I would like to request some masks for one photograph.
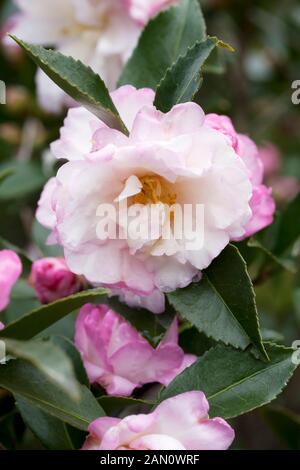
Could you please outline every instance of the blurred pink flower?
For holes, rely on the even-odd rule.
[[[178,344],[178,335],[177,320],[174,320],[163,339],[155,349],[122,317],[104,305],[95,306],[90,303],[81,308],[76,323],[75,344],[81,354],[89,379],[90,383],[98,383],[111,395],[118,395],[129,396],[135,388],[151,382],[157,382],[166,385],[181,372],[196,360],[196,356],[189,354],[185,354]]]
[[[88,429],[89,433],[82,450],[227,450],[235,437],[234,431],[226,421],[221,418],[208,419],[209,405],[203,391],[190,391],[170,398],[160,403],[152,413],[148,414],[130,415],[123,419],[107,417],[98,418],[90,424]]]
[[[259,157],[263,164],[264,170],[264,176],[267,177],[271,175],[277,174],[280,169],[281,165],[281,155],[279,150],[274,144],[268,143],[258,149],[259,153]]]
[[[268,143],[259,148],[259,156],[262,161],[264,166],[265,176],[268,182],[272,188],[275,199],[279,201],[284,203],[289,201],[295,197],[299,191],[300,187],[298,179],[292,176],[281,175],[280,172],[282,165],[282,156],[278,147],[270,143]]]
[[[5,325],[1,322],[0,323],[0,331],[4,329]]]
[[[277,175],[269,179],[269,182],[272,187],[273,192],[275,199],[281,202],[285,203],[293,199],[299,192],[300,186],[298,179],[292,176]]]
[[[56,258],[50,257],[48,258],[43,258],[38,260],[33,263],[29,278],[29,282],[34,289],[41,303],[46,304],[56,300],[73,294],[82,289],[82,283],[81,279],[69,270],[63,258]]]
[[[200,270],[205,269],[230,241],[245,234],[245,227],[251,216],[249,204],[252,193],[252,186],[246,167],[222,133],[203,125],[205,116],[201,107],[195,103],[178,104],[166,115],[153,107],[154,93],[150,88],[137,90],[131,86],[123,86],[110,95],[130,133],[129,138],[117,130],[111,129],[83,108],[71,109],[61,131],[61,138],[50,147],[55,156],[69,160],[47,184],[39,202],[37,217],[40,223],[52,230],[50,241],[63,245],[66,262],[71,271],[86,278],[92,284],[102,284],[132,292],[131,301],[137,296],[151,299],[151,310],[157,313],[163,311],[164,301],[162,293],[186,286],[201,276]],[[131,209],[141,209],[145,215],[141,223],[141,236],[135,238],[128,233],[123,237],[101,239],[97,234],[98,208],[108,203],[118,211],[120,202],[126,202]],[[168,211],[175,201],[183,211],[186,204],[204,206],[203,240],[185,228],[180,239],[173,233],[166,240],[162,234]],[[149,208],[156,210],[158,222],[154,221],[149,229]],[[118,221],[118,230],[123,231],[122,219]],[[192,249],[190,245],[191,238],[195,240]]]
[[[263,184],[264,168],[257,146],[252,139],[245,135],[237,133],[230,119],[226,116],[214,114],[208,114],[205,119],[205,125],[219,131],[225,135],[229,142],[240,157],[246,166],[249,178],[252,184],[252,196],[250,202],[250,207],[252,212],[252,216],[245,227],[245,232],[242,236],[234,237],[235,241],[245,239],[263,229],[272,223],[274,214],[276,209],[274,200],[272,196],[272,189],[267,187]]]
[[[9,302],[9,298],[11,290],[13,286],[18,279],[21,274],[22,270],[22,266],[21,261],[17,254],[11,250],[1,250],[0,253],[0,311],[4,310],[7,306]]]
[[[46,46],[53,46],[60,52],[83,62],[99,74],[110,89],[114,89],[124,65],[128,60],[136,45],[140,34],[145,24],[149,21],[151,17],[177,0],[36,0],[14,0],[21,11],[14,15],[6,26],[10,33],[15,35],[25,41]],[[59,112],[64,105],[68,106],[73,104],[72,100],[39,69],[37,76],[37,87],[40,104],[49,112]],[[6,43],[11,45],[12,41],[7,37]]]

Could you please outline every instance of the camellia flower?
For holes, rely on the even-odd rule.
[[[152,413],[148,414],[131,415],[123,419],[107,417],[98,418],[90,424],[88,429],[89,433],[82,450],[227,450],[234,438],[234,431],[227,422],[220,418],[208,419],[209,405],[203,392],[199,391],[190,391],[170,398],[160,403]]]
[[[253,193],[252,178],[244,161],[234,150],[227,137],[221,132],[205,125],[205,115],[200,106],[194,103],[179,104],[166,114],[159,111],[153,106],[154,92],[149,89],[137,90],[131,86],[124,86],[110,94],[130,133],[128,137],[116,130],[111,129],[83,108],[70,109],[61,133],[61,138],[52,145],[52,151],[57,157],[70,160],[59,169],[56,177],[48,182],[40,199],[37,217],[40,223],[52,230],[50,241],[63,245],[66,262],[71,271],[86,278],[92,284],[106,285],[132,294],[131,300],[136,296],[148,298],[147,308],[157,313],[164,310],[164,293],[186,286],[201,276],[200,271],[208,267],[230,241],[245,236],[248,223],[252,215],[249,203]],[[126,233],[126,237],[99,236],[99,209],[108,204],[117,210],[124,202],[133,212],[138,209],[143,212],[139,222],[141,226],[141,235]],[[169,237],[162,235],[166,223],[172,219],[174,203],[184,211],[187,204],[194,208],[200,205],[203,210],[199,218],[193,213],[192,222],[201,222],[196,235],[188,223],[180,237],[176,236],[173,226]],[[121,210],[117,229],[123,235],[125,224]],[[149,210],[154,208],[154,216],[149,230]]]
[[[21,274],[22,270],[22,265],[19,257],[14,251],[10,250],[1,250],[0,253],[0,311],[4,310],[7,306],[9,302],[9,298],[11,290],[13,286],[18,279]]]
[[[100,75],[110,89],[114,89],[123,67],[136,45],[140,34],[146,23],[161,10],[178,1],[176,0],[14,0],[21,10],[9,20],[11,25],[10,32],[25,41],[46,46],[55,46],[57,50],[66,55],[82,61]],[[64,103],[70,104],[70,99],[39,69],[37,76],[38,95],[41,104],[47,111],[58,112]]]
[[[29,278],[29,282],[33,288],[34,288],[38,298],[43,304],[47,304],[56,300],[73,294],[82,289],[82,283],[81,279],[69,270],[63,258],[47,257],[49,258],[43,258],[38,260],[33,263]]]
[[[107,393],[113,395],[129,396],[135,388],[151,382],[158,382],[167,386],[176,376],[196,360],[196,356],[189,354],[185,354],[178,344],[178,334],[177,319],[174,320],[163,339],[155,349],[122,317],[104,305],[95,306],[90,303],[81,308],[76,323],[75,344],[81,354],[89,379],[90,383],[97,383],[106,389]]]
[[[246,166],[249,178],[252,184],[252,196],[250,201],[250,205],[252,212],[252,216],[246,225],[244,235],[240,237],[236,237],[236,240],[244,239],[263,229],[272,223],[275,210],[275,204],[272,195],[272,189],[267,187],[263,184],[264,170],[264,166],[257,147],[253,140],[245,135],[237,133],[229,117],[215,114],[208,114],[205,119],[205,125],[210,128],[215,129],[223,133],[233,148],[242,159]]]

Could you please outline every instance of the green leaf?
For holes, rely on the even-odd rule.
[[[297,240],[300,236],[300,231],[299,224],[295,222],[298,220],[300,209],[300,192],[288,205],[282,212],[278,217],[278,218],[275,222],[274,230],[276,230],[276,241],[274,246],[272,250],[274,254],[278,256],[284,254]]]
[[[34,433],[48,449],[57,450],[65,450],[79,448],[82,444],[82,437],[80,432],[78,436],[78,431],[73,428],[72,429],[62,421],[52,416],[38,408],[32,405],[24,398],[17,396],[17,405],[25,422]],[[60,347],[65,352],[72,362],[77,379],[80,383],[89,387],[88,378],[78,351],[70,340],[60,336],[51,337],[51,342]]]
[[[68,355],[59,347],[54,344],[50,341],[33,340],[29,341],[19,341],[7,338],[4,339],[6,350],[6,352],[16,358],[22,359],[30,363],[34,366],[44,375],[46,380],[53,382],[57,387],[62,389],[68,395],[75,400],[80,399],[80,388],[74,373],[73,365]]]
[[[266,343],[266,349],[271,361],[267,363],[258,360],[248,351],[243,352],[227,346],[219,345],[207,352],[195,363],[178,376],[173,381],[169,386],[162,391],[160,401],[184,392],[194,390],[200,390],[204,392],[210,404],[210,417],[220,416],[226,419],[236,417],[266,404],[275,399],[286,385],[296,368],[292,361],[293,349]]]
[[[17,406],[21,414],[24,421],[27,425],[47,449],[54,450],[74,450],[75,448],[72,442],[66,423],[46,413],[39,408],[33,405],[27,400],[18,395],[16,395]]]
[[[9,361],[7,364],[0,367],[0,386],[14,394],[17,398],[20,396],[26,399],[30,404],[39,408],[51,415],[81,430],[86,430],[90,422],[101,416],[105,415],[104,411],[88,388],[80,384],[80,401],[71,399],[69,395],[50,381],[46,380],[44,375],[35,367],[30,364],[18,359]]]
[[[258,318],[253,287],[244,260],[235,246],[229,245],[223,251],[219,257],[206,269],[200,282],[190,284],[187,288],[177,290],[166,295],[170,302],[178,312],[201,332],[214,339],[244,349],[252,342],[263,358],[267,357],[261,338]]]
[[[197,0],[182,0],[175,6],[161,13],[149,22],[142,33],[138,44],[127,64],[124,69],[121,77],[119,81],[119,85],[131,84],[138,88],[147,87],[151,88],[155,90],[158,84],[165,74],[167,69],[177,60],[179,56],[186,53],[187,49],[197,41],[205,38],[206,34],[205,22]]]
[[[14,170],[2,183],[0,187],[0,201],[4,201],[16,199],[20,199],[39,191],[45,183],[45,178],[39,165],[33,162],[14,162],[12,167],[12,163],[9,163],[8,170]],[[0,171],[7,171],[7,164],[0,165]]]
[[[190,327],[183,330],[180,334],[179,339],[179,343],[185,353],[198,355],[197,356],[201,356],[208,350],[212,347],[215,346],[216,342],[202,333],[201,333],[194,327]]]
[[[122,121],[105,85],[100,76],[93,72],[92,69],[74,58],[65,56],[57,51],[48,50],[40,46],[29,44],[14,36],[11,36],[29,55],[40,68],[61,88],[69,95],[84,106],[110,127],[121,131],[127,133],[126,127]]]
[[[197,42],[190,48],[189,48],[184,56],[180,56],[176,62],[169,68],[157,88],[154,105],[160,110],[166,113],[176,104],[192,101],[195,95],[199,89],[203,80],[201,70],[205,62],[218,43],[218,39],[214,37],[209,37],[201,42]]]
[[[23,340],[30,339],[65,316],[87,303],[103,303],[103,298],[107,293],[106,289],[98,288],[84,291],[40,307],[26,314],[17,320],[6,326],[1,332],[1,337],[8,337]]]
[[[68,356],[72,362],[77,379],[80,383],[89,387],[89,382],[86,371],[83,364],[80,354],[73,343],[69,339],[62,336],[52,336],[51,339],[52,342],[60,347]]]
[[[35,220],[32,227],[32,240],[37,246],[40,251],[41,255],[47,257],[63,257],[63,248],[58,245],[47,245],[47,239],[50,234],[50,230],[47,229],[43,226],[36,220]]]
[[[15,171],[15,169],[13,168],[6,168],[8,169],[1,170],[0,173],[0,184],[7,178],[12,175]]]
[[[128,408],[125,415],[132,414],[144,413],[148,411],[152,408],[154,403],[147,400],[140,399],[129,397],[117,397],[104,395],[97,398],[98,402],[105,411],[108,416],[119,416],[121,412],[123,418],[125,409]]]
[[[277,406],[275,407],[266,407],[263,411],[263,415],[266,419],[275,433],[284,444],[288,446],[289,449],[296,450],[300,450],[300,415],[298,415],[285,408]]]
[[[41,305],[39,301],[36,296],[35,292],[25,279],[19,279],[12,289],[10,297],[10,302],[6,309],[3,313],[3,319],[4,325],[14,321],[18,319],[27,312],[34,309],[39,307]]]

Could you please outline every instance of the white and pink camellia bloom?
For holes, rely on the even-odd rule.
[[[52,145],[53,155],[69,160],[59,170],[56,177],[48,182],[40,199],[37,217],[40,223],[52,230],[49,242],[58,243],[64,248],[65,259],[70,270],[76,274],[83,275],[92,284],[109,286],[114,289],[121,289],[127,300],[146,299],[147,308],[158,314],[164,310],[164,293],[186,286],[201,277],[201,270],[207,268],[231,240],[242,238],[247,235],[247,225],[254,215],[249,204],[253,194],[254,183],[244,160],[234,149],[227,136],[218,130],[207,127],[202,107],[194,103],[179,104],[166,114],[159,111],[153,106],[154,92],[149,89],[136,90],[133,86],[124,86],[111,93],[112,99],[129,131],[129,136],[110,128],[83,108],[70,109],[61,132],[61,138]],[[97,231],[99,220],[98,209],[105,203],[117,208],[125,201],[130,209],[142,209],[144,216],[139,222],[144,230],[149,228],[149,206],[159,214],[159,222],[151,225],[148,237],[131,237],[129,232],[126,239],[109,237],[99,238]],[[182,239],[177,239],[171,229],[169,240],[161,236],[167,217],[166,212],[175,203],[183,208],[188,204],[194,207],[201,204],[205,210],[201,227],[202,235],[191,250],[189,241],[194,235],[190,227],[185,228]],[[121,216],[118,227],[120,232],[125,229]]]
[[[89,433],[82,450],[227,450],[232,443],[235,435],[234,431],[226,421],[218,417],[210,419],[208,415],[209,405],[203,391],[190,391],[170,398],[160,403],[152,413],[146,414],[131,415],[123,419],[108,417],[102,417],[97,419],[90,424],[88,429]]]
[[[61,298],[66,297],[75,293],[82,289],[83,284],[81,279],[69,270],[64,259],[60,258],[49,257],[47,258],[43,258],[36,261],[32,264],[31,272],[29,278],[29,282],[34,289],[41,303],[46,304]]]
[[[22,271],[22,267],[21,260],[15,252],[11,250],[1,250],[0,253],[0,311],[5,309],[9,303],[10,294],[13,286],[16,282],[20,276]]]
[[[146,339],[141,336],[139,332],[122,317],[105,305],[98,305],[86,304],[80,311],[76,321],[75,344],[81,355],[90,383],[97,383],[103,387],[109,395],[126,396],[131,395],[134,389],[148,383],[156,382],[167,385],[182,371],[196,361],[196,355],[186,354],[178,344],[178,329],[176,318],[157,347],[153,348]]]
[[[248,237],[268,226],[273,222],[273,218],[275,211],[275,204],[272,195],[272,189],[267,187],[263,184],[264,172],[264,163],[260,157],[259,151],[252,139],[245,135],[237,133],[229,117],[215,114],[208,114],[205,118],[205,125],[224,134],[228,141],[232,146],[235,151],[241,158],[245,164],[247,169],[248,175],[252,185],[252,196],[250,201],[250,205],[252,212],[252,216],[246,225],[244,235],[234,238],[237,240],[243,239]]]
[[[57,50],[66,55],[81,61],[98,73],[110,89],[114,89],[123,68],[136,46],[139,36],[146,23],[161,10],[177,2],[177,0],[14,0],[20,11],[9,20],[11,26],[9,32],[28,42],[45,46],[55,46]],[[42,106],[50,112],[58,112],[64,104],[73,104],[66,94],[46,76],[40,69],[37,74],[37,85],[39,100]],[[12,41],[8,39],[8,44],[14,47]]]

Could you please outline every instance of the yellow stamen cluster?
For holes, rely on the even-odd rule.
[[[161,203],[166,204],[170,206],[176,203],[177,197],[175,193],[170,192],[168,185],[161,177],[154,175],[146,175],[139,178],[142,184],[142,188],[141,192],[133,197],[133,203],[146,205],[147,204],[154,204]]]

